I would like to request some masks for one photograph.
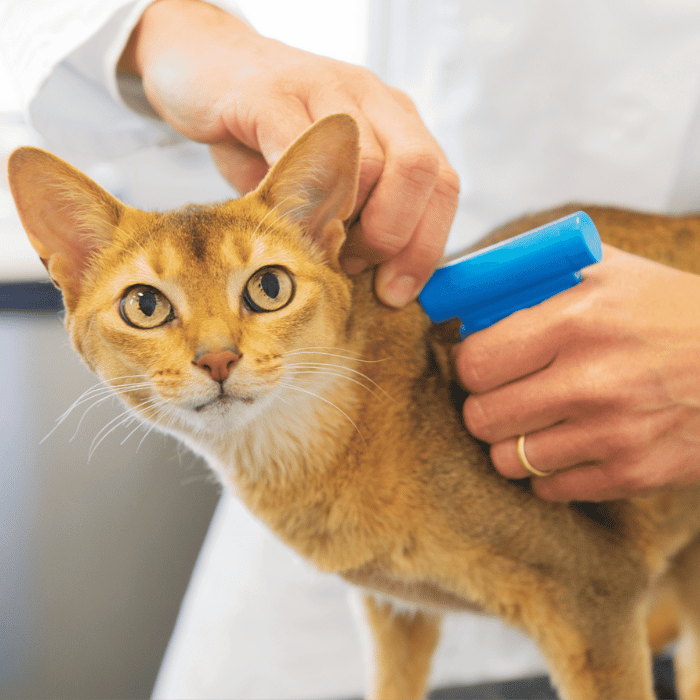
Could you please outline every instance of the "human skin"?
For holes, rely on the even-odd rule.
[[[353,225],[343,252],[342,265],[351,274],[377,263],[376,291],[384,303],[400,307],[416,296],[440,259],[457,206],[460,179],[421,120],[411,100],[405,94],[386,85],[366,69],[304,52],[258,34],[242,20],[198,0],[157,0],[146,8],[124,51],[119,64],[120,70],[141,76],[147,98],[159,115],[185,137],[210,145],[211,154],[221,173],[242,194],[254,188],[274,162],[299,134],[319,118],[338,111],[352,114],[361,128],[361,169],[359,193],[353,217],[362,225]]]

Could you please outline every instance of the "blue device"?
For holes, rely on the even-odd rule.
[[[581,269],[602,259],[602,247],[598,231],[588,215],[581,211],[457,259],[436,270],[419,295],[419,301],[432,321],[438,323],[458,317],[462,322],[461,333],[462,337],[491,325],[518,310],[533,306],[579,282]]]

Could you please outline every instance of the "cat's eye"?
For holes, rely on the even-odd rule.
[[[120,302],[120,310],[122,318],[130,325],[142,329],[150,329],[160,326],[174,318],[174,314],[171,303],[160,291],[152,287],[144,285],[137,285],[127,290]]]
[[[247,283],[243,295],[244,301],[250,310],[260,313],[276,311],[287,305],[292,299],[294,292],[294,284],[291,274],[279,267],[264,267],[254,273]]]

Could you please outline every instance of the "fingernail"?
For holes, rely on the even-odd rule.
[[[385,303],[391,306],[400,307],[405,305],[413,299],[416,289],[416,281],[414,277],[407,275],[400,275],[396,277],[391,278],[382,285],[380,285],[378,291],[381,298]]]
[[[344,259],[341,263],[343,269],[347,274],[352,275],[358,274],[368,268],[368,264],[365,260],[358,258],[351,257],[351,258]]]

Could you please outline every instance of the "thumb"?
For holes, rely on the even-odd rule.
[[[268,167],[272,166],[297,137],[311,125],[312,121],[304,105],[296,100],[290,105],[282,99],[272,103],[261,100],[255,101],[253,108],[247,109],[245,104],[237,105],[234,113],[221,115],[225,125],[232,138],[232,142],[237,142],[248,149],[248,154],[257,153]]]

